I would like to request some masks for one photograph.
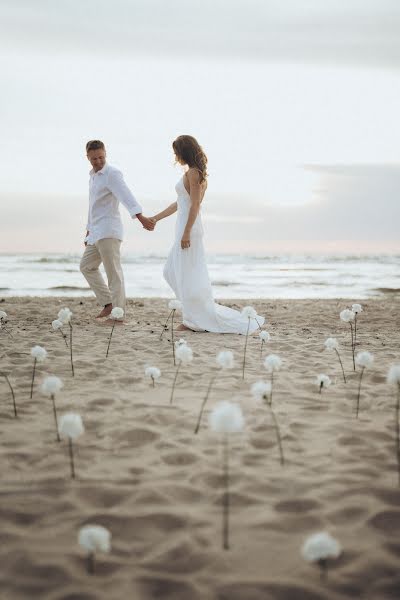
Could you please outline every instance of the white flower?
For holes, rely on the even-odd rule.
[[[177,348],[182,345],[187,345],[187,341],[184,339],[182,338],[177,341],[175,341],[175,348]]]
[[[223,369],[230,369],[234,367],[234,356],[232,352],[230,351],[222,351],[217,354],[216,360],[217,364]]]
[[[270,333],[264,330],[259,333],[259,338],[264,342],[268,342],[270,339]]]
[[[193,353],[191,348],[186,344],[180,344],[176,349],[176,358],[180,361],[185,364],[187,364],[193,360]]]
[[[257,317],[257,313],[255,309],[253,307],[249,306],[245,306],[242,310],[241,312],[242,316],[247,318],[251,318],[255,319]]]
[[[209,417],[209,422],[212,429],[217,432],[224,433],[229,433],[238,432],[242,430],[244,426],[244,420],[240,406],[227,401],[224,401],[217,404],[217,405],[211,413]]]
[[[339,348],[339,344],[336,338],[328,337],[325,342],[325,346],[327,350],[336,350]]]
[[[46,358],[47,356],[47,352],[43,347],[36,345],[31,350],[31,356],[39,362],[43,362]]]
[[[67,413],[60,418],[59,427],[59,432],[61,437],[68,437],[74,439],[78,437],[84,433],[84,427],[80,415],[75,413]]]
[[[63,383],[61,379],[55,376],[47,376],[43,381],[41,388],[41,390],[44,395],[51,396],[56,394],[60,391],[63,386]]]
[[[145,376],[154,379],[158,379],[161,375],[161,370],[156,367],[151,367],[151,366],[145,368]]]
[[[356,355],[355,362],[359,367],[366,368],[371,366],[374,360],[373,356],[370,352],[364,351],[360,352]]]
[[[344,310],[340,312],[340,319],[345,322],[349,322],[354,320],[355,314],[354,312],[348,309],[344,309]]]
[[[116,307],[112,309],[110,317],[111,317],[111,319],[117,320],[122,319],[124,315],[124,311],[123,309],[119,307]]]
[[[262,381],[261,380],[259,381],[254,383],[251,387],[251,393],[254,398],[258,401],[265,400],[271,392],[271,383]]]
[[[331,379],[327,375],[323,374],[318,374],[316,380],[316,384],[320,387],[329,387],[331,383]]]
[[[331,558],[336,558],[340,555],[342,550],[339,542],[329,534],[325,532],[319,532],[308,537],[304,543],[301,552],[304,559],[310,562],[315,562]]]
[[[78,542],[81,547],[89,553],[101,552],[108,553],[111,547],[111,534],[109,530],[101,526],[95,525],[87,525],[79,529]]]
[[[52,326],[54,330],[57,330],[62,328],[64,324],[61,320],[57,319],[52,321]]]
[[[2,320],[7,321],[7,313],[4,311],[0,310],[0,321]]]
[[[388,383],[400,385],[400,364],[396,365],[392,365],[389,370],[387,377],[387,381]]]
[[[170,310],[181,310],[182,308],[182,304],[179,300],[175,299],[173,299],[169,301],[168,306]]]
[[[59,320],[64,324],[66,324],[70,322],[71,318],[73,313],[71,312],[69,308],[65,307],[58,312],[58,320]]]
[[[270,354],[265,358],[264,363],[265,368],[270,372],[275,371],[273,370],[278,370],[281,368],[282,364],[280,357],[274,354]]]
[[[352,305],[352,312],[356,314],[361,313],[363,310],[361,305],[356,303]]]

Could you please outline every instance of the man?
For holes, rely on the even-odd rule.
[[[120,248],[123,236],[123,228],[119,210],[119,203],[124,204],[132,218],[136,218],[140,221],[144,228],[150,231],[154,229],[155,223],[142,215],[142,209],[126,184],[120,171],[106,162],[106,152],[104,143],[99,140],[91,140],[86,145],[87,157],[92,166],[90,173],[89,190],[89,207],[86,238],[84,243],[86,247],[80,263],[80,269],[94,293],[99,303],[103,308],[96,318],[100,319],[109,316],[113,307],[121,307],[125,312],[125,292],[124,279],[120,257]],[[98,268],[103,263],[107,276],[108,284],[107,286]],[[104,323],[111,326],[115,321],[108,318]]]

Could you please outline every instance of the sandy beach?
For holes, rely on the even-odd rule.
[[[173,404],[168,403],[174,375],[169,329],[159,341],[162,325],[169,313],[165,299],[128,300],[126,323],[114,331],[109,355],[105,358],[110,329],[97,325],[93,319],[98,309],[94,300],[85,298],[7,298],[0,307],[7,312],[12,339],[3,329],[0,333],[0,371],[6,373],[15,389],[18,417],[14,418],[11,394],[4,378],[0,378],[1,545],[0,598],[4,599],[79,600],[147,599],[182,600],[338,600],[342,598],[395,599],[400,597],[400,492],[395,451],[395,389],[385,381],[389,366],[400,362],[399,334],[400,312],[398,301],[389,297],[362,301],[364,310],[358,320],[358,349],[372,352],[375,364],[364,372],[359,418],[354,417],[359,375],[352,370],[349,327],[339,319],[339,312],[352,304],[345,300],[223,301],[238,309],[250,303],[264,317],[271,337],[262,354],[276,353],[283,359],[282,369],[275,375],[273,407],[281,429],[285,464],[281,466],[269,409],[251,398],[250,384],[270,377],[262,363],[259,338],[249,338],[245,379],[240,376],[244,337],[187,332],[180,334],[193,349],[194,361],[180,370]],[[240,403],[246,421],[244,432],[230,436],[230,550],[223,550],[221,539],[222,459],[220,438],[208,426],[208,413],[222,399]],[[56,442],[51,402],[39,389],[45,374],[59,376],[65,385],[56,399],[59,416],[71,411],[80,413],[86,430],[75,446],[76,479],[71,481],[67,442]],[[299,550],[307,536],[323,529],[340,541],[344,553],[329,566],[327,579],[321,580],[318,567],[305,562]],[[112,552],[97,556],[95,575],[87,574],[84,551],[77,544],[78,529],[89,522],[107,527],[112,535]],[[199,434],[193,435],[197,414],[215,369],[215,355],[225,348],[235,353],[236,368],[222,373],[213,387]],[[71,376],[69,353],[59,332],[50,325],[64,305],[73,310],[75,378]],[[33,360],[29,350],[38,343],[49,352],[45,362],[38,364],[33,399],[29,399]],[[348,381],[345,385],[336,355],[323,349],[328,336],[337,337]],[[145,365],[158,366],[163,373],[154,388],[144,374]],[[329,375],[333,384],[320,394],[314,380],[319,372]]]

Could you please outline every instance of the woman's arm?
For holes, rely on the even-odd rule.
[[[174,203],[170,205],[163,211],[151,217],[151,221],[152,220],[156,222],[165,218],[173,214],[177,211],[177,202],[174,202]]]
[[[190,196],[191,204],[187,222],[185,228],[181,241],[181,249],[190,248],[190,236],[191,230],[199,212],[201,201],[202,188],[200,182],[200,173],[194,169],[190,169],[187,174],[190,188]]]

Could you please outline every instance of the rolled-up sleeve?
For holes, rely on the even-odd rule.
[[[142,208],[126,184],[121,172],[117,170],[113,170],[109,175],[108,182],[108,187],[116,199],[125,206],[132,218],[135,218],[138,213],[142,213]]]

